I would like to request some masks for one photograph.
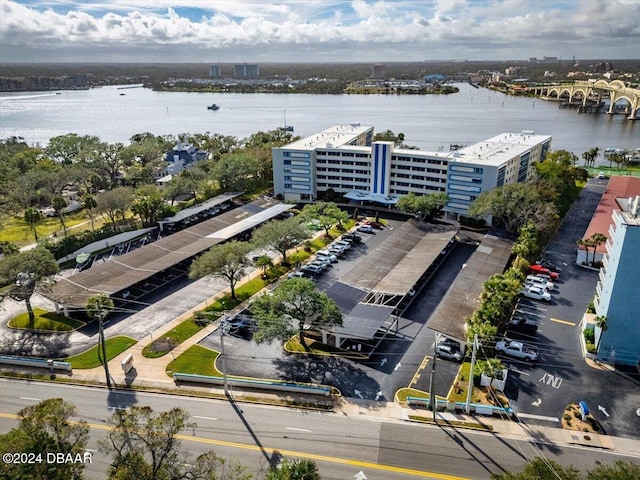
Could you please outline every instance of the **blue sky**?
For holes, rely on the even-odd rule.
[[[609,59],[640,58],[640,0],[338,0],[177,0],[32,0],[28,1],[0,0],[0,62],[49,62],[53,61],[104,62],[280,62],[284,61],[317,62],[455,60],[513,60],[554,55],[564,59]]]

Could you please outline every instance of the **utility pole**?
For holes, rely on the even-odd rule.
[[[430,375],[429,396],[430,394],[430,404],[433,414],[433,422],[437,423],[436,415],[437,407],[437,402],[434,391],[436,364],[436,360],[437,356],[434,351],[431,374]]]
[[[468,415],[470,412],[470,405],[472,393],[473,385],[474,372],[476,357],[476,351],[478,347],[478,339],[477,335],[474,336],[473,345],[472,356],[470,370],[470,375],[466,402],[466,406],[465,410]]]
[[[100,310],[98,314],[99,335],[99,339],[100,347],[102,354],[102,359],[105,371],[106,379],[107,386],[110,391],[112,387],[111,383],[106,352],[106,346],[105,342],[103,324],[103,320],[106,315],[107,311],[105,310]]]
[[[228,392],[227,373],[226,357],[225,352],[224,341],[226,325],[226,311],[223,315],[221,325],[220,324],[221,330],[221,353],[222,357],[223,377],[223,385],[225,396],[229,396]]]

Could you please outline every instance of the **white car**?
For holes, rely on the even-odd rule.
[[[542,279],[548,282],[552,282],[553,279],[548,275],[540,273],[531,275]]]
[[[555,288],[553,283],[535,275],[526,276],[525,285],[530,286],[535,286],[546,289],[547,291],[551,291]]]
[[[338,259],[336,255],[332,254],[327,250],[318,250],[320,251],[316,252],[316,257],[319,258],[323,259],[327,259],[331,262],[334,263],[338,262]]]
[[[551,302],[551,294],[541,287],[532,286],[526,287],[519,293],[528,298],[536,300],[541,300],[547,302]]]
[[[508,339],[504,339],[496,344],[495,349],[498,352],[514,357],[523,359],[527,361],[532,361],[538,359],[538,354],[536,349],[528,346],[520,342],[513,341]]]
[[[346,250],[350,249],[351,247],[351,243],[348,242],[343,240],[339,240],[334,242],[333,242],[332,246],[338,246],[343,248]]]
[[[372,227],[369,225],[359,225],[356,230],[359,232],[368,233],[372,234],[375,233],[373,227]]]

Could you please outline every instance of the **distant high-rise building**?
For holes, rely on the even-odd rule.
[[[221,78],[221,70],[220,65],[213,65],[209,67],[209,76],[212,78]]]
[[[259,65],[255,64],[249,64],[245,63],[243,64],[238,64],[234,65],[234,76],[237,78],[258,78],[260,74],[259,73]]]
[[[381,79],[385,78],[385,68],[384,64],[378,63],[377,63],[373,65],[371,78],[376,79]]]

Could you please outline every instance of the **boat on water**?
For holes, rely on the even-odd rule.
[[[208,106],[207,105],[207,109],[212,110],[219,110],[220,106],[219,105],[214,103]]]
[[[294,131],[294,127],[291,125],[287,125],[286,118],[286,109],[284,112],[284,122],[283,126],[279,127],[279,130],[288,132],[292,132]]]

